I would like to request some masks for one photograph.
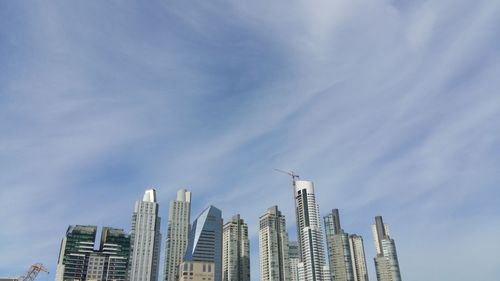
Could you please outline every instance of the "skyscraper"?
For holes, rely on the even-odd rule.
[[[401,281],[401,277],[398,259],[397,256],[396,248],[394,239],[391,239],[389,235],[388,227],[384,224],[381,216],[377,216],[375,219],[375,223],[372,227],[372,231],[374,239],[377,255],[374,259],[378,281]]]
[[[330,273],[333,281],[354,281],[353,265],[350,248],[349,238],[348,234],[344,232],[340,225],[340,218],[338,209],[333,209],[331,213],[324,217],[325,228],[328,251],[330,269]]]
[[[290,276],[290,281],[297,281],[301,280],[299,278],[298,265],[300,261],[299,248],[298,242],[296,241],[289,241],[289,252]]]
[[[351,254],[353,265],[354,281],[368,281],[368,274],[367,270],[366,261],[362,236],[357,235],[353,234],[349,236],[349,241]]]
[[[130,253],[130,236],[125,233],[123,229],[112,228],[108,227],[103,227],[101,235],[99,254],[105,258],[104,263],[105,267],[103,273],[104,280],[127,280],[128,274],[128,268]]]
[[[259,227],[259,243],[260,265],[260,281],[290,281],[291,274],[290,269],[289,250],[288,233],[287,233],[285,216],[279,211],[277,206],[273,206],[266,211],[260,218]],[[297,250],[297,259],[298,257],[298,248]]]
[[[191,192],[184,189],[182,189],[177,192],[177,196],[176,200],[171,201],[168,216],[168,224],[167,235],[165,243],[164,281],[177,281],[178,267],[182,261],[187,247],[190,229],[190,216]]]
[[[156,191],[152,188],[145,191],[142,201],[136,201],[134,211],[132,218],[131,245],[130,271],[129,276],[131,281],[157,281],[158,276],[160,252],[160,246],[161,240],[160,227],[159,206],[156,199]]]
[[[240,217],[239,213],[230,219],[223,227],[223,249],[222,253],[223,258],[222,269],[222,281],[250,281],[250,253],[249,249],[248,226]]]
[[[222,214],[220,210],[213,206],[210,206],[203,211],[196,219],[193,223],[189,237],[188,245],[186,251],[183,261],[190,261],[213,262],[215,269],[215,281],[222,281],[221,272],[222,274]]]
[[[95,239],[97,230],[97,226],[85,226],[78,225],[69,227],[62,241],[56,275],[56,281],[69,280],[114,280],[125,281],[127,277],[128,264],[130,245],[130,237],[121,229],[106,227],[102,230],[100,246],[98,250],[94,250]]]
[[[71,280],[85,280],[86,278],[88,263],[90,256],[93,252],[97,230],[97,226],[87,226],[78,225],[74,226],[69,226],[64,237],[61,242],[60,251],[56,274],[56,281]]]
[[[297,230],[301,261],[298,266],[299,270],[299,276],[302,276],[301,280],[306,281],[325,281],[330,280],[329,270],[325,263],[323,237],[319,213],[319,207],[316,203],[313,183],[309,181],[294,180],[293,181],[296,212]]]

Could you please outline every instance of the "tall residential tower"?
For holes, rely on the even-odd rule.
[[[330,280],[329,270],[325,262],[323,238],[319,212],[319,207],[316,203],[313,183],[309,181],[296,180],[294,176],[293,181],[296,214],[299,249],[301,260],[298,266],[299,272],[300,280],[305,281],[325,281]]]
[[[77,225],[75,226],[69,226],[64,237],[61,242],[60,251],[55,279],[56,281],[71,280],[84,280],[87,278],[86,274],[89,260],[91,253],[93,253],[97,230],[97,226],[87,226]]]
[[[353,265],[354,281],[368,281],[368,274],[365,255],[363,240],[362,236],[354,234],[349,236],[349,241],[352,260]]]
[[[340,218],[338,209],[333,209],[331,213],[324,217],[325,228],[328,251],[330,270],[333,281],[354,281],[353,267],[348,234],[344,232],[340,225]]]
[[[299,247],[298,242],[296,241],[289,241],[289,254],[290,274],[290,281],[299,281],[299,277],[298,266],[300,262]]]
[[[145,191],[142,201],[136,201],[132,219],[131,246],[130,273],[129,272],[130,281],[157,281],[158,276],[160,253],[160,246],[161,240],[160,227],[159,206],[156,199],[156,191],[152,188]]]
[[[78,225],[74,226],[69,226],[65,236],[62,240],[55,281],[72,280],[110,280],[123,281],[127,280],[128,263],[130,246],[130,237],[121,229],[107,227],[103,227],[98,251],[94,249],[97,230],[97,226],[87,226]]]
[[[259,227],[259,243],[260,265],[260,281],[290,281],[290,277],[289,244],[286,226],[285,216],[279,211],[277,206],[273,206],[266,211],[260,218]]]
[[[170,204],[168,216],[168,223],[167,236],[165,242],[165,250],[164,273],[163,281],[177,281],[178,267],[181,263],[187,247],[190,229],[190,216],[191,196],[191,192],[184,189],[182,189],[177,192],[177,196],[176,200],[171,201]]]
[[[248,226],[240,217],[239,213],[230,219],[223,227],[223,231],[222,272],[222,281],[250,281],[250,256],[248,232]]]
[[[398,259],[396,249],[395,243],[394,239],[390,238],[388,229],[387,225],[384,224],[381,216],[377,216],[375,219],[375,223],[372,227],[372,232],[376,249],[377,255],[374,259],[378,281],[401,281],[401,277]]]

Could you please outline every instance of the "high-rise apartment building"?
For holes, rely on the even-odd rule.
[[[131,243],[130,269],[129,276],[131,281],[157,281],[158,276],[160,253],[160,246],[161,240],[160,227],[159,206],[156,197],[156,191],[152,188],[145,191],[142,201],[136,201],[134,211],[132,218]]]
[[[298,266],[300,262],[299,247],[298,242],[296,241],[289,241],[289,249],[288,253],[289,253],[290,274],[290,281],[300,281],[299,277]]]
[[[191,261],[210,262],[214,263],[214,281],[222,281],[221,273],[222,275],[222,212],[214,206],[210,206],[203,211],[196,219],[193,223],[189,237],[188,245],[186,251],[183,261]]]
[[[368,274],[365,255],[363,240],[362,236],[354,234],[349,236],[349,241],[352,260],[353,266],[354,281],[368,281]]]
[[[287,233],[285,216],[279,211],[277,206],[273,206],[266,211],[260,218],[259,227],[259,243],[260,265],[260,281],[290,281],[291,279],[288,233]],[[296,251],[297,262],[298,264],[298,248]]]
[[[107,227],[103,227],[101,234],[101,238],[99,252],[100,255],[105,257],[104,263],[105,267],[103,273],[104,280],[127,280],[130,251],[130,236],[125,233],[123,229],[119,229]]]
[[[69,226],[65,236],[61,242],[60,251],[56,274],[56,281],[71,280],[86,280],[88,263],[91,253],[93,253],[97,230],[97,226],[87,226],[77,225],[75,226]]]
[[[381,242],[380,242],[382,238],[380,240],[379,237],[381,237],[385,234],[386,236],[390,236],[390,230],[389,226],[390,225],[384,224],[380,216],[380,219],[381,220],[377,219],[379,216],[376,217],[376,223],[371,225],[372,232],[372,236],[376,251],[376,254],[382,254]],[[379,227],[377,227],[377,222],[379,225]],[[378,230],[380,229],[381,231]]]
[[[344,232],[340,225],[340,218],[338,209],[333,209],[331,213],[324,217],[325,229],[329,260],[330,272],[333,281],[354,281],[353,265],[352,260],[348,233]]]
[[[69,227],[62,241],[56,275],[56,281],[71,280],[94,280],[98,281],[105,280],[110,280],[125,281],[127,278],[129,253],[130,247],[130,237],[121,229],[105,227],[102,230],[99,250],[94,250],[97,227],[76,225]]]
[[[310,181],[295,180],[295,177],[293,181],[294,188],[295,206],[296,210],[297,230],[300,256],[301,260],[298,266],[299,270],[299,278],[303,281],[325,281],[330,280],[328,265],[326,266],[322,231],[319,213],[319,207],[316,203],[313,183]]]
[[[178,267],[181,263],[187,248],[190,230],[190,218],[191,196],[191,192],[184,189],[182,189],[177,192],[176,200],[171,201],[170,204],[168,216],[168,223],[167,236],[165,242],[165,250],[164,273],[163,281],[178,281]]]
[[[383,222],[382,216],[376,216],[375,219],[375,223],[372,227],[372,231],[374,239],[377,255],[374,259],[376,269],[377,279],[379,281],[401,281],[401,277],[398,259],[396,249],[395,243],[394,239],[391,239],[389,235],[388,228]]]
[[[231,218],[228,222],[224,224],[223,228],[222,275],[222,281],[250,281],[250,256],[248,232],[248,226],[240,217],[239,213]]]

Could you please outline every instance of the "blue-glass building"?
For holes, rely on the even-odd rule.
[[[201,213],[193,223],[186,252],[184,257],[184,261],[192,261],[213,262],[215,265],[215,281],[222,281],[222,211],[213,206],[210,206]]]

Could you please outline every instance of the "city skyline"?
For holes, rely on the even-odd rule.
[[[355,234],[350,235],[341,228],[339,210],[334,209],[324,217],[326,239],[321,238],[321,221],[318,207],[315,203],[314,184],[310,181],[299,180],[297,175],[290,173],[293,180],[292,184],[295,191],[297,231],[303,230],[304,236],[300,239],[311,243],[300,244],[296,241],[289,241],[285,218],[276,206],[267,209],[265,213],[259,217],[259,280],[302,280],[318,278],[325,280],[342,281],[367,280],[367,270],[362,237]],[[70,259],[74,255],[80,260],[78,268],[69,267],[70,276],[92,279],[113,276],[119,280],[152,280],[156,278],[167,278],[158,275],[160,258],[159,253],[161,234],[157,230],[160,224],[158,214],[159,204],[156,200],[156,189],[149,188],[144,191],[143,199],[136,201],[129,236],[121,229],[103,226],[99,247],[95,248],[97,226],[70,225],[62,241],[56,279],[61,280],[66,274],[64,263],[68,250]],[[169,263],[174,263],[168,267],[176,269],[177,265],[183,265],[181,272],[193,273],[192,263],[197,263],[195,275],[201,278],[209,278],[211,273],[216,279],[250,281],[249,233],[248,226],[238,213],[223,223],[222,211],[213,206],[206,207],[194,221],[191,230],[190,218],[191,192],[181,188],[176,194],[176,199],[171,201],[168,216],[167,235],[164,254],[165,274]],[[389,238],[389,226],[383,223],[381,216],[375,216],[376,223],[371,225],[376,256],[374,260],[377,277],[382,281],[401,281],[394,240]],[[323,253],[328,253],[330,270],[324,262],[318,274],[311,273],[316,269],[307,264],[318,264]],[[320,239],[326,241],[327,249],[321,249]],[[174,281],[184,277],[178,276],[173,272]],[[307,254],[300,254],[302,248],[306,250]],[[174,252],[183,252],[182,258]],[[180,244],[173,249],[170,244]],[[84,257],[76,252],[86,252]],[[77,237],[69,242],[68,237]],[[116,271],[106,270],[108,266]],[[188,235],[182,233],[189,230]]]
[[[224,219],[239,213],[249,226],[251,280],[258,280],[258,236],[259,214],[276,204],[287,219],[289,240],[297,241],[294,204],[289,177],[273,170],[297,171],[301,179],[314,181],[321,218],[334,207],[343,213],[342,228],[363,237],[370,280],[376,279],[373,259],[376,255],[370,228],[374,216],[381,215],[390,224],[404,281],[465,281],[500,276],[497,258],[500,248],[495,242],[500,232],[499,158],[500,76],[499,48],[500,2],[488,0],[388,0],[372,1],[356,0],[268,2],[216,1],[212,3],[156,0],[147,1],[4,1],[0,1],[0,204],[7,207],[0,212],[0,275],[21,276],[33,263],[44,263],[51,275],[40,274],[37,281],[54,280],[61,241],[69,225],[98,225],[130,230],[134,203],[147,188],[156,188],[162,237],[161,254],[163,258],[169,204],[180,187],[192,191],[192,218],[211,204],[222,210]],[[422,240],[428,233],[445,239]],[[470,268],[470,260],[483,261]],[[165,264],[160,260],[160,277]]]

